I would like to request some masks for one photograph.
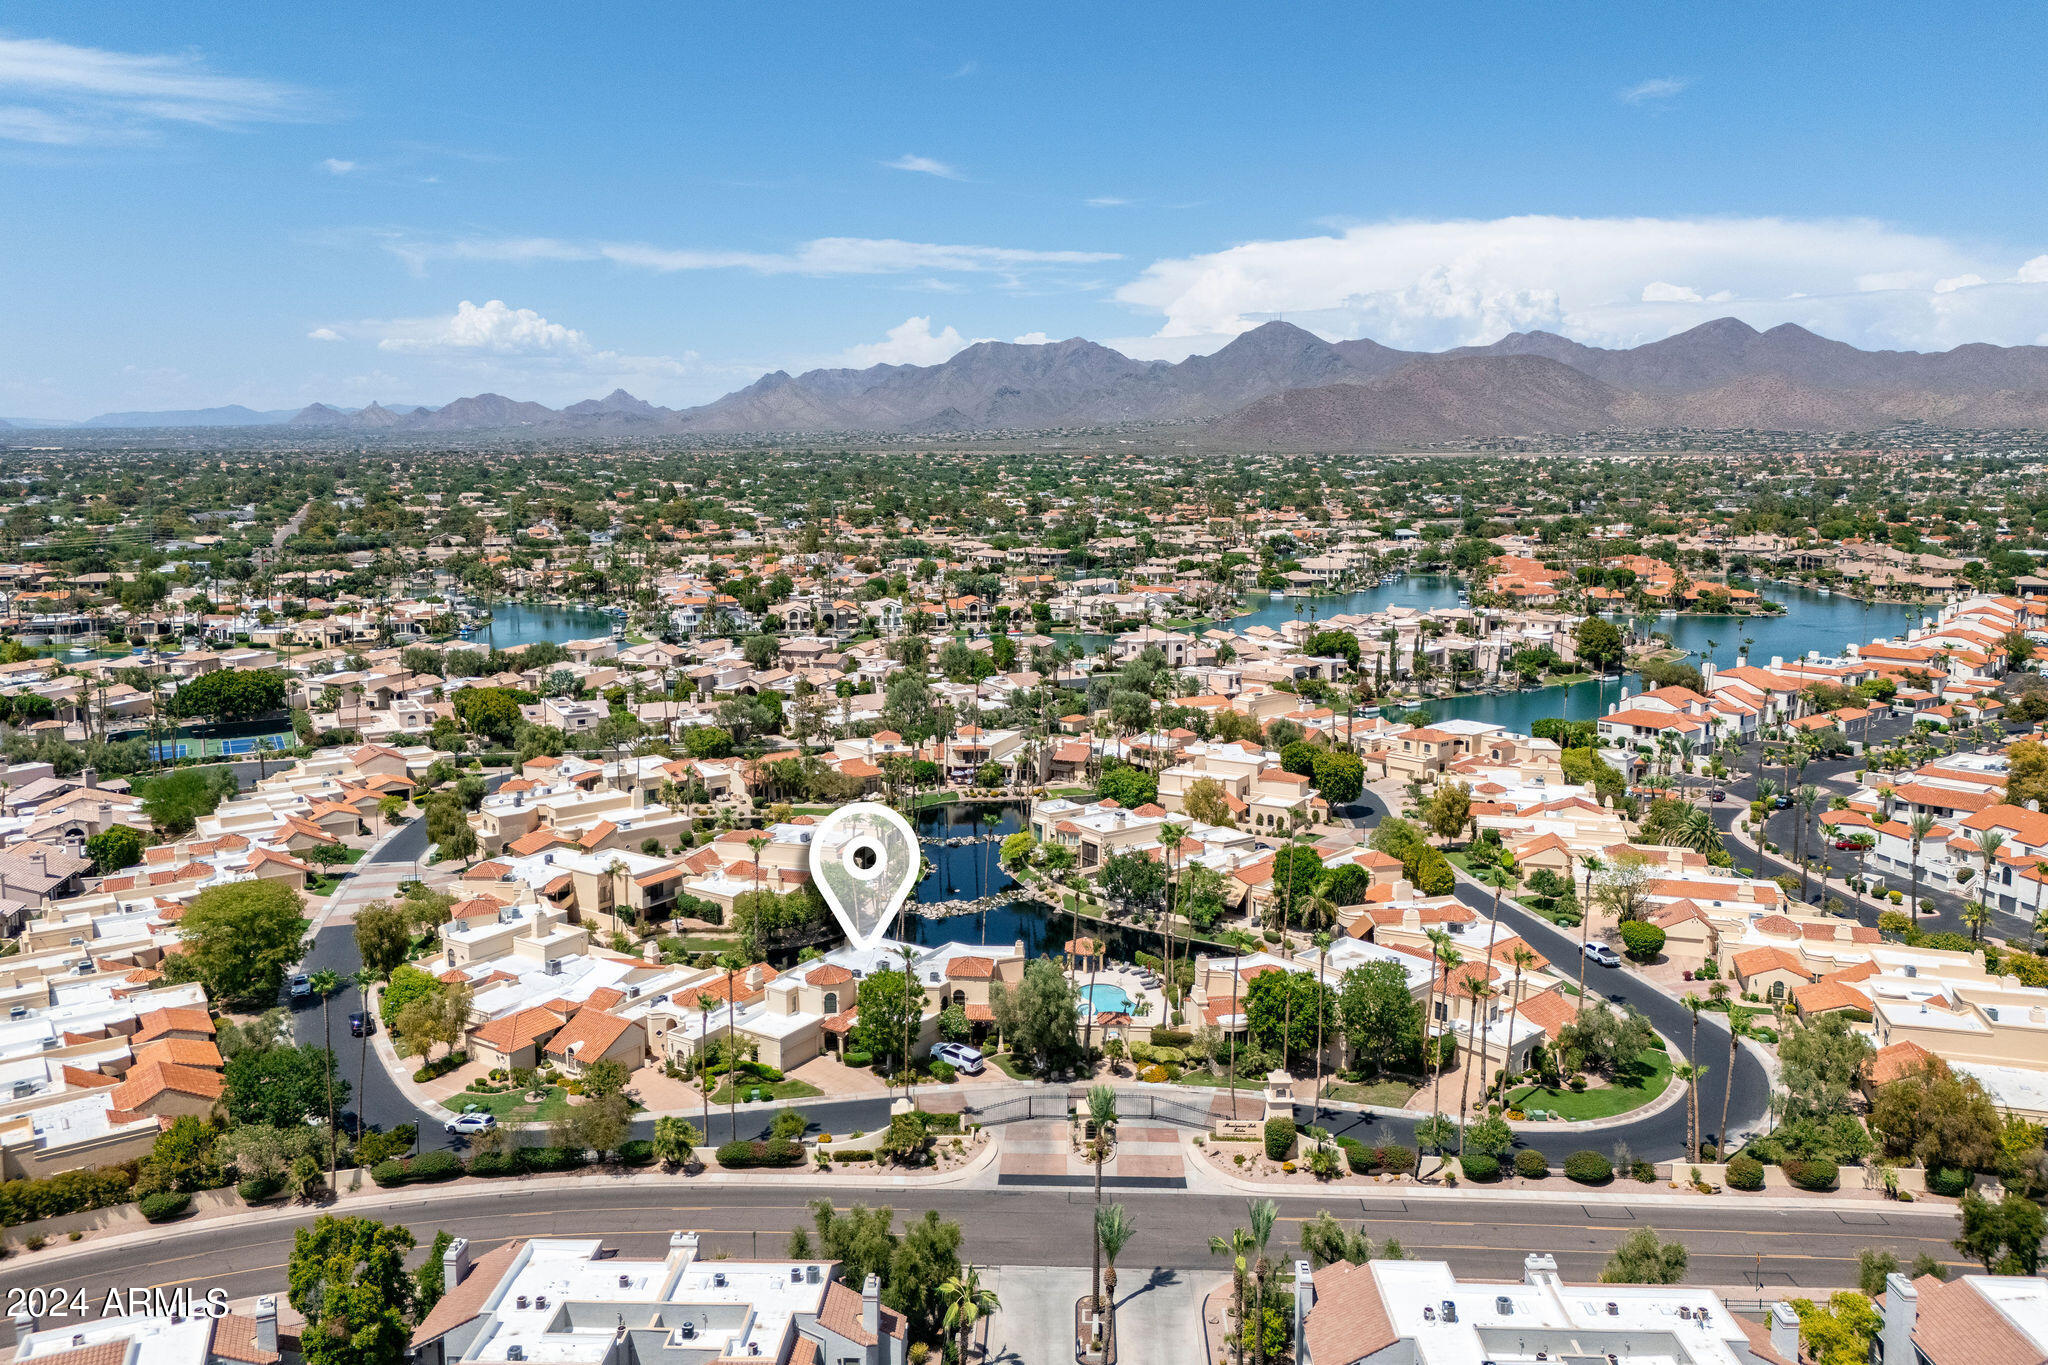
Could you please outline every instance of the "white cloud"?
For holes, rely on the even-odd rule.
[[[1702,298],[1698,291],[1688,286],[1676,285],[1660,281],[1654,281],[1644,286],[1640,298],[1644,303],[1673,302],[1700,302]]]
[[[880,163],[885,167],[902,171],[929,175],[945,179],[958,180],[964,178],[959,170],[949,164],[927,157],[907,153],[898,158]]]
[[[337,176],[345,176],[359,169],[359,163],[351,160],[330,157],[322,160],[321,167],[331,174]]]
[[[1624,103],[1639,104],[1663,101],[1674,98],[1691,85],[1690,78],[1663,77],[1649,79],[1620,91],[1618,96]]]
[[[1130,205],[1133,201],[1127,198],[1115,196],[1097,196],[1086,199],[1084,203],[1091,207],[1117,207]]]
[[[964,62],[949,75],[948,79],[956,80],[963,79],[975,74],[978,70],[978,63],[972,59]]]
[[[196,53],[157,54],[116,52],[43,39],[0,37],[0,138],[49,145],[147,142],[155,139],[167,123],[229,130],[254,123],[292,120],[309,116],[313,103],[305,93],[278,83],[214,73]]]
[[[1325,236],[1246,243],[1216,252],[1156,262],[1115,292],[1121,302],[1161,318],[1151,354],[1232,335],[1279,315],[1331,337],[1369,336],[1391,345],[1431,349],[1489,342],[1509,331],[1544,328],[1600,345],[1638,345],[1721,315],[1734,315],[1762,328],[1790,321],[1862,346],[1944,348],[1970,340],[2034,343],[2048,310],[2048,255],[2020,265],[1950,241],[1864,220],[1587,218],[1526,216],[1500,219],[1362,224]]]
[[[307,333],[307,339],[324,342],[338,342],[344,339],[341,333],[331,327],[324,326],[313,329]]]
[[[603,262],[660,272],[737,269],[767,275],[883,275],[923,271],[1014,274],[1077,265],[1095,264],[1119,259],[1117,253],[921,243],[898,240],[836,237],[815,239],[783,253],[664,247],[642,243],[584,242],[544,237],[459,239],[448,241],[428,241],[393,235],[381,239],[385,248],[422,274],[432,261],[445,259],[523,264],[550,262]]]
[[[1042,331],[1033,331],[1013,338],[1014,343],[1020,345],[1039,345],[1050,344],[1053,339],[1046,333]]]
[[[1978,286],[1988,283],[1982,276],[1972,273],[1939,280],[1934,285],[1934,292],[1938,294],[1950,293],[1960,289]]]
[[[481,351],[504,355],[525,354],[588,354],[592,348],[582,332],[547,320],[532,309],[511,308],[495,298],[480,306],[464,299],[451,316],[399,321],[378,343],[380,350],[408,352]]]
[[[842,356],[842,364],[857,368],[880,364],[936,365],[943,362],[973,343],[949,325],[935,335],[931,329],[931,318],[915,315],[888,330],[882,342],[851,346]]]

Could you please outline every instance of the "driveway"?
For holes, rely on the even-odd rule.
[[[986,1365],[1054,1365],[1075,1360],[1072,1330],[1074,1304],[1090,1291],[1091,1270],[1005,1265],[984,1273],[984,1282],[994,1288],[1003,1306],[988,1325]],[[1214,1274],[1138,1266],[1120,1267],[1117,1302],[1121,1365],[1185,1365],[1205,1359],[1199,1308],[1202,1296],[1218,1281]],[[1132,1246],[1139,1246],[1144,1234],[1142,1224]]]

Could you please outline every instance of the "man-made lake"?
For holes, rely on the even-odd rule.
[[[1625,629],[1666,634],[1694,665],[1711,658],[1721,668],[1733,666],[1746,642],[1751,662],[1767,666],[1772,657],[1793,658],[1817,649],[1824,656],[1840,655],[1846,645],[1894,637],[1932,614],[1934,608],[1887,603],[1865,603],[1840,595],[1824,596],[1800,585],[1762,584],[1760,592],[1787,609],[1777,617],[1648,616],[1613,619]],[[1641,679],[1631,676],[1507,694],[1431,700],[1424,705],[1438,718],[1476,719],[1525,733],[1535,720],[1547,717],[1590,719],[1602,714],[1624,686],[1639,693]],[[1276,629],[1291,620],[1320,620],[1342,614],[1362,614],[1398,606],[1426,609],[1456,607],[1461,584],[1448,576],[1410,575],[1395,583],[1352,593],[1301,599],[1277,599],[1229,622],[1233,630],[1262,624]]]
[[[502,650],[508,650],[543,641],[555,643],[606,636],[611,633],[613,618],[601,612],[507,600],[491,604],[492,620],[478,628],[471,638]]]

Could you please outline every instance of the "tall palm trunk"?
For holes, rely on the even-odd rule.
[[[1479,1061],[1474,1062],[1472,1056],[1472,1044],[1481,1038],[1478,1014],[1481,982],[1468,976],[1463,983],[1471,1003],[1468,1012],[1469,1034],[1461,1084],[1461,1100],[1459,1120],[1459,1157],[1464,1155],[1465,1133],[1469,1116],[1469,1091],[1473,1072],[1484,1067],[1484,1048],[1482,1043]]]
[[[728,1036],[727,1040],[728,1056],[727,1082],[729,1090],[729,1120],[730,1130],[728,1140],[737,1141],[737,1127],[736,1116],[738,1075],[737,1068],[737,1045],[734,976],[732,969],[727,967],[727,980]]]
[[[334,1103],[333,1077],[337,1064],[331,1045],[331,992],[322,992],[323,1020],[323,1047],[325,1051],[326,1104],[329,1133],[329,1192],[339,1193],[335,1182],[338,1163],[338,1136]],[[366,1015],[365,1030],[368,1026]]]

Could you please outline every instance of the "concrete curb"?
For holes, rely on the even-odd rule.
[[[1840,1201],[1820,1196],[1751,1196],[1744,1194],[1709,1196],[1669,1192],[1653,1193],[1659,1186],[1618,1181],[1606,1187],[1579,1186],[1550,1190],[1499,1185],[1447,1187],[1405,1180],[1399,1183],[1358,1185],[1342,1181],[1314,1187],[1277,1185],[1248,1180],[1217,1169],[1189,1137],[1183,1157],[1190,1164],[1190,1189],[1200,1184],[1215,1192],[1236,1192],[1278,1199],[1360,1199],[1383,1198],[1469,1204],[1503,1199],[1561,1205],[1617,1203],[1632,1207],[1686,1209],[1751,1208],[1777,1212],[1838,1212],[1873,1206],[1873,1200]],[[1917,1199],[1913,1206],[1886,1202],[1876,1206],[1889,1216],[1955,1218],[1956,1204]]]
[[[943,1174],[886,1176],[859,1174],[821,1178],[808,1166],[786,1173],[706,1172],[693,1176],[651,1170],[484,1179],[468,1178],[443,1184],[383,1189],[365,1180],[360,1190],[343,1189],[335,1198],[323,1202],[254,1208],[233,1201],[211,1212],[169,1224],[150,1225],[104,1237],[91,1237],[29,1254],[36,1265],[209,1231],[229,1219],[241,1225],[301,1224],[324,1214],[355,1215],[412,1208],[502,1192],[579,1191],[596,1181],[611,1185],[682,1190],[703,1185],[760,1188],[769,1183],[825,1193],[836,1189],[891,1190],[926,1188],[988,1188],[981,1182],[1002,1148],[999,1138],[993,1138],[968,1165]]]

